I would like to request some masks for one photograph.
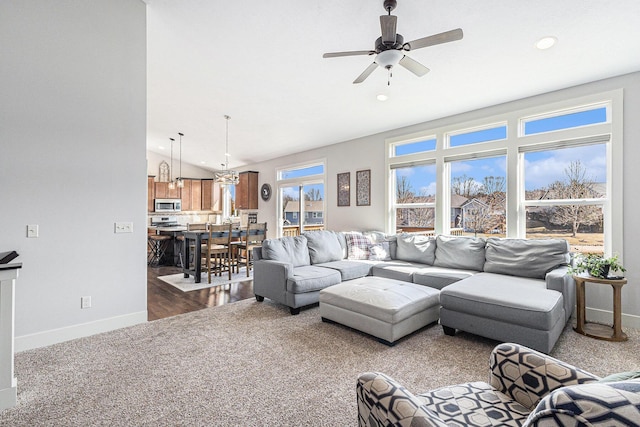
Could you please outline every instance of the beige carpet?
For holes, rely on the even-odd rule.
[[[359,372],[375,370],[389,374],[413,391],[424,391],[439,386],[474,380],[486,380],[488,375],[488,356],[495,343],[464,333],[451,337],[445,336],[439,326],[429,327],[403,340],[394,347],[387,347],[369,337],[340,326],[321,322],[317,307],[302,311],[299,316],[291,316],[286,308],[264,301],[247,300],[16,354],[16,374],[18,381],[18,406],[0,413],[0,426],[86,426],[90,425],[149,426],[356,426],[355,380]],[[568,327],[551,354],[601,376],[615,371],[640,370],[640,331],[625,329],[631,339],[626,343],[613,343],[595,340],[577,334]]]

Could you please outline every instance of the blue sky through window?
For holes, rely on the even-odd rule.
[[[529,135],[546,132],[577,127],[581,126],[606,122],[606,107],[601,107],[595,109],[567,114],[535,120],[525,122],[524,134]]]
[[[398,156],[418,153],[420,152],[433,151],[436,147],[436,139],[432,138],[427,140],[416,142],[399,145],[394,146],[394,155]]]
[[[507,133],[507,127],[505,125],[498,127],[469,132],[461,134],[451,135],[449,139],[450,146],[453,147],[490,141],[506,139]]]
[[[281,179],[299,178],[314,175],[322,174],[324,171],[324,165],[316,165],[308,167],[296,169],[283,170],[281,173]]]

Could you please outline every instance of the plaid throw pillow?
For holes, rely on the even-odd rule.
[[[347,242],[348,250],[348,259],[357,260],[369,260],[369,248],[371,245],[371,241],[368,237],[363,235],[359,233],[346,233],[345,237]]]

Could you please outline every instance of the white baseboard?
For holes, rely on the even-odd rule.
[[[588,322],[592,322],[613,325],[613,312],[611,311],[587,307],[586,308],[586,318]],[[640,329],[640,316],[632,315],[622,313],[622,327],[628,327],[633,328]],[[574,314],[575,317],[575,311]]]
[[[45,331],[33,334],[15,337],[15,352],[17,352],[46,346],[70,340],[88,336],[121,328],[147,322],[148,317],[147,310],[143,311],[82,324],[75,325],[67,327]]]

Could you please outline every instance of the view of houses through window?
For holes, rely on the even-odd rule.
[[[295,236],[307,231],[319,230],[324,229],[325,206],[324,181],[324,164],[319,164],[283,169],[278,171],[279,191],[280,220],[282,228],[281,236]]]
[[[458,130],[454,128],[427,131],[423,141],[413,136],[405,142],[400,138],[390,141],[388,163],[393,185],[390,197],[395,219],[390,225],[396,229],[411,232],[417,231],[487,237],[565,238],[574,252],[601,253],[606,251],[606,235],[611,226],[604,213],[611,211],[611,201],[607,189],[610,176],[608,169],[611,139],[611,103],[602,102],[596,105],[579,106],[523,118],[514,113],[500,122]],[[508,125],[520,128],[517,137],[508,137]],[[594,130],[593,136],[584,130],[590,127]]]

